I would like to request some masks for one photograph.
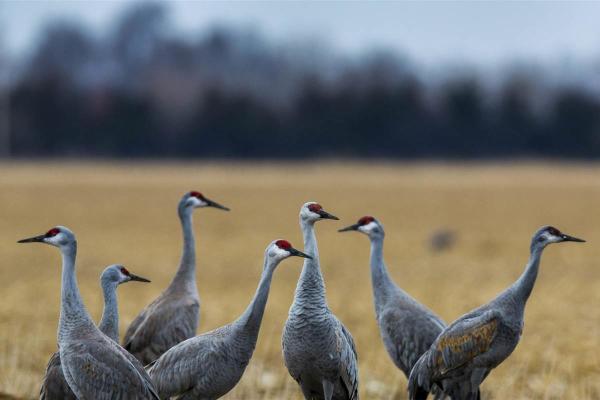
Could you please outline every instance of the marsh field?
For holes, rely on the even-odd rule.
[[[57,249],[40,245],[19,245],[15,242],[59,224],[70,227],[78,235],[78,279],[87,308],[97,320],[103,303],[97,278],[107,264],[122,263],[135,273],[153,279],[151,284],[130,283],[119,287],[122,334],[133,317],[168,284],[177,267],[181,249],[181,235],[175,207],[183,192],[196,189],[233,210],[228,213],[213,209],[197,209],[194,219],[198,259],[198,284],[202,303],[199,333],[232,321],[244,310],[253,295],[261,272],[264,247],[274,238],[285,238],[302,249],[297,210],[306,201],[315,199],[342,221],[321,221],[316,228],[329,305],[351,331],[357,343],[360,366],[360,390],[363,399],[406,399],[406,379],[393,365],[383,347],[374,316],[368,261],[368,238],[356,232],[336,232],[365,214],[379,217],[386,229],[385,257],[388,268],[398,284],[448,322],[492,298],[518,277],[527,261],[530,237],[540,225],[551,224],[568,233],[587,239],[588,243],[552,245],[544,254],[540,274],[526,310],[524,335],[515,352],[483,384],[483,395],[489,399],[600,399],[600,221],[597,210],[600,203],[600,164],[520,163],[513,165],[489,164],[386,164],[317,162],[257,164],[233,163],[52,163],[19,162],[0,166],[0,392],[27,399],[36,397],[48,358],[56,348],[56,330],[59,311],[60,259]],[[255,355],[240,384],[225,398],[232,399],[300,399],[300,391],[284,367],[281,352],[281,334],[303,261],[294,258],[284,261],[276,271]],[[446,229],[454,230],[457,243],[446,251],[433,252],[429,244],[432,233]]]

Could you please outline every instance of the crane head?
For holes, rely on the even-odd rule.
[[[57,226],[52,228],[45,233],[41,235],[36,236],[24,239],[18,241],[18,243],[36,243],[34,242],[44,243],[58,247],[74,244],[77,241],[73,232],[67,228],[63,226]]]
[[[294,256],[311,259],[313,258],[309,255],[304,253],[294,248],[288,240],[279,239],[272,242],[267,248],[267,256],[278,260],[282,260],[289,257]]]
[[[307,202],[301,207],[300,214],[301,219],[313,222],[320,220],[325,219],[339,220],[340,219],[324,210],[322,206],[318,203],[314,202]]]
[[[585,242],[585,240],[568,235],[563,233],[555,227],[549,226],[544,226],[537,231],[533,236],[531,246],[532,250],[535,248],[543,248],[549,244],[563,242],[567,241],[576,242]]]
[[[182,204],[185,208],[189,207],[194,208],[209,207],[213,207],[222,210],[226,211],[230,211],[230,209],[218,203],[207,198],[201,193],[197,191],[190,191],[184,195],[182,200]]]
[[[122,265],[118,264],[114,264],[107,267],[103,272],[101,276],[101,282],[111,282],[117,285],[127,282],[131,281],[148,282],[152,282],[145,278],[136,275],[130,272]]]
[[[361,232],[369,236],[373,234],[378,234],[383,233],[383,228],[381,224],[374,217],[370,216],[364,216],[359,219],[355,224],[349,226],[338,230],[338,232],[355,231]]]

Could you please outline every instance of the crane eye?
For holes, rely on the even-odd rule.
[[[538,242],[542,242],[546,240],[546,237],[545,236],[541,236],[538,238]]]

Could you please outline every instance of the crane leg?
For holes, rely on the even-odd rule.
[[[325,380],[323,380],[323,384],[324,398],[326,400],[331,400],[333,397],[334,388],[334,384],[332,382]]]

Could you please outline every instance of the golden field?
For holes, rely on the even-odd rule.
[[[41,233],[56,224],[67,225],[79,236],[78,277],[84,299],[94,319],[100,316],[102,300],[98,283],[99,274],[107,264],[122,263],[133,272],[153,279],[151,284],[130,283],[119,287],[122,333],[138,311],[160,293],[174,273],[180,256],[181,236],[175,207],[183,192],[194,189],[233,209],[229,214],[212,208],[195,211],[198,261],[198,284],[202,302],[200,333],[229,322],[243,311],[254,292],[261,272],[264,247],[274,238],[285,238],[302,249],[297,213],[302,202],[315,199],[342,221],[323,221],[316,226],[329,306],[348,327],[356,339],[360,365],[360,386],[362,399],[405,399],[406,379],[391,363],[380,340],[374,316],[368,261],[369,241],[356,232],[340,234],[336,230],[369,213],[379,218],[386,227],[386,264],[398,284],[449,322],[495,296],[518,277],[527,261],[530,236],[540,225],[550,224],[589,241],[584,244],[569,243],[550,246],[545,252],[539,277],[527,307],[524,335],[514,354],[492,373],[483,386],[484,399],[600,399],[600,240],[596,210],[600,202],[600,166],[589,164],[409,164],[317,163],[284,164],[202,163],[32,163],[0,164],[0,294],[0,392],[24,398],[36,398],[47,360],[56,347],[56,329],[59,310],[60,258],[57,250],[48,246],[15,244],[18,239]],[[300,399],[300,392],[284,367],[281,354],[281,332],[303,261],[293,258],[282,263],[276,272],[257,348],[245,376],[227,399]],[[429,249],[429,235],[443,227],[457,231],[457,244],[446,252],[434,253]]]

